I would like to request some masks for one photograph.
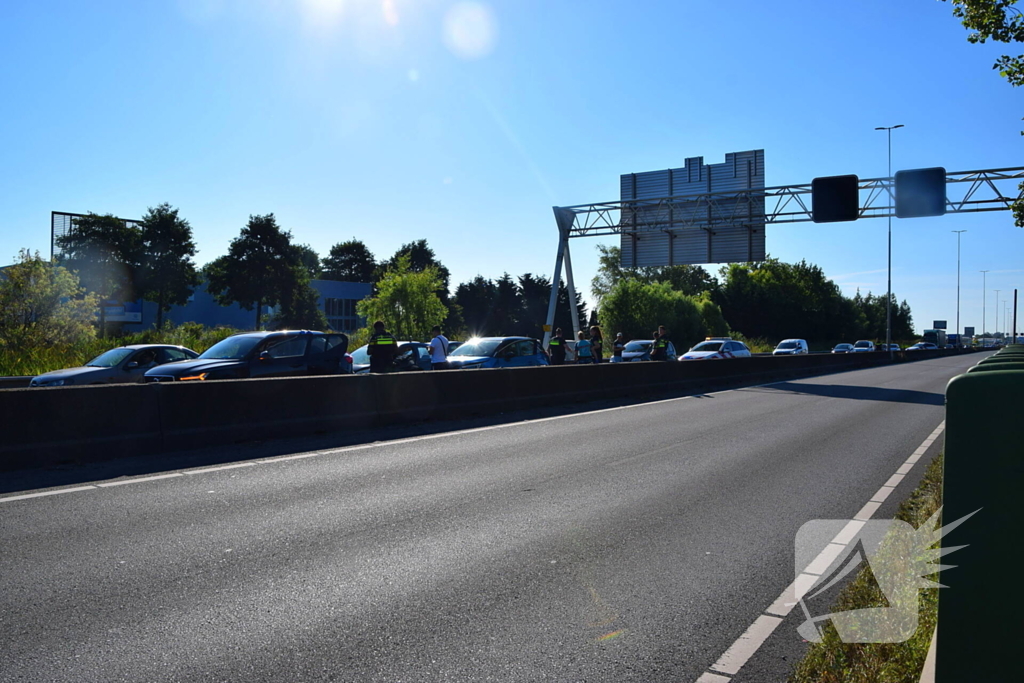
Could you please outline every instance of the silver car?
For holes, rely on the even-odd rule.
[[[199,354],[183,346],[152,344],[140,344],[114,348],[94,358],[84,366],[48,372],[35,377],[30,382],[29,387],[54,387],[59,386],[143,382],[145,373],[149,369],[165,363],[196,358]]]
[[[650,361],[651,357],[650,352],[655,340],[635,340],[627,343],[624,348],[622,355],[622,362],[629,362]],[[671,361],[676,361],[678,357],[673,343],[669,340],[666,360]]]

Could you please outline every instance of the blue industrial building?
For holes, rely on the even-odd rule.
[[[174,306],[164,314],[164,320],[179,325],[186,322],[196,322],[208,327],[226,326],[242,330],[251,330],[255,326],[256,310],[246,310],[239,305],[221,306],[207,290],[205,282],[198,286],[185,306]],[[350,333],[365,326],[365,321],[356,314],[356,303],[372,294],[372,285],[368,283],[345,282],[328,280],[312,280],[311,285],[318,293],[318,306],[325,314],[332,330]],[[108,320],[124,320],[123,330],[135,332],[150,328],[154,325],[157,317],[157,306],[155,302],[141,301],[125,304],[122,317],[108,307]],[[262,319],[265,323],[273,314],[273,308],[264,307]]]

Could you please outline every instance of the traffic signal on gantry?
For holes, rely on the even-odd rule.
[[[817,223],[839,222],[856,220],[859,215],[859,179],[857,175],[841,175],[843,176],[820,177],[812,180],[812,220]]]
[[[946,211],[946,170],[942,167],[898,171],[895,175],[895,212],[897,217],[902,218],[937,216],[943,215]]]

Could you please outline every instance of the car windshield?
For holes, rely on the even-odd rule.
[[[858,341],[855,345],[856,348],[866,348],[870,347],[871,343],[872,342],[864,341]]]
[[[490,356],[502,341],[501,339],[470,339],[461,345],[450,354],[452,356]]]
[[[114,367],[121,363],[125,358],[133,353],[133,349],[123,348],[115,348],[104,353],[85,364],[90,367]]]
[[[706,341],[695,346],[690,350],[693,352],[716,352],[721,350],[723,343],[719,341]]]
[[[647,341],[634,341],[627,344],[624,349],[625,352],[643,352],[649,349],[653,342]]]
[[[852,348],[852,345],[851,345],[847,343],[842,343],[844,344],[839,344],[834,348],[839,349],[845,349]]]
[[[198,357],[202,359],[242,359],[263,339],[262,337],[240,335],[227,338],[216,344],[208,349]]]
[[[368,352],[368,345],[364,345],[350,354],[352,358],[352,362],[357,365],[365,365],[370,363],[370,360]]]
[[[780,349],[791,349],[798,348],[799,345],[793,341],[784,341],[779,344],[777,348]]]

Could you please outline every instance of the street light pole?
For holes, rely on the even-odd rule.
[[[957,339],[957,349],[961,348],[963,345],[962,335],[960,325],[960,237],[962,233],[967,231],[966,229],[962,230],[950,231],[957,234],[957,242],[958,246],[957,253],[957,313],[956,319]]]
[[[998,334],[999,312],[998,306],[999,302],[999,298],[998,296],[1001,290],[994,290],[996,294],[995,321],[995,325],[994,336]]]
[[[888,268],[887,305],[886,348],[888,349],[890,361],[893,361],[893,352],[891,346],[892,341],[891,336],[891,301],[892,297],[891,284],[891,255],[892,251],[891,244],[891,220],[893,208],[890,208],[888,218]],[[890,185],[892,189],[891,153],[891,134],[892,130],[904,127],[902,123],[897,125],[888,127],[876,127],[875,130],[884,130],[887,132],[888,144],[888,174]],[[894,192],[890,188],[890,198],[894,200]]]
[[[983,316],[982,335],[983,339],[987,332],[985,328],[986,322],[985,318],[987,293],[986,292],[986,281],[987,275],[988,270],[980,270],[983,274]]]

